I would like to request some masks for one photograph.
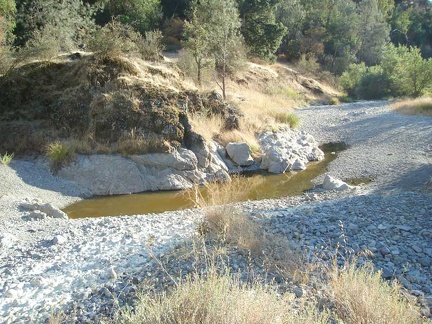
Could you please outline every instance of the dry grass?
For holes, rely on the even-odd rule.
[[[299,309],[294,307],[294,296],[290,294],[279,295],[273,287],[263,285],[259,283],[247,284],[240,281],[238,276],[232,275],[227,271],[222,273],[212,266],[206,273],[196,273],[179,283],[171,293],[159,295],[155,297],[147,295],[142,296],[134,312],[127,311],[123,315],[123,321],[127,323],[211,323],[242,323],[246,324],[279,323],[328,323],[329,316],[326,312],[320,313],[312,308]]]
[[[188,194],[195,205],[204,209],[204,218],[198,229],[199,233],[207,238],[229,244],[232,244],[243,250],[251,251],[255,254],[261,254],[262,248],[258,224],[248,217],[237,207],[229,204],[247,199],[249,191],[244,189],[245,187],[244,180],[234,176],[231,181],[223,183],[216,182],[207,184],[204,190],[200,191],[197,187],[189,189]],[[245,186],[252,190],[260,185],[251,178],[250,184]]]
[[[418,98],[420,99],[415,99],[399,101],[396,102],[391,105],[391,108],[398,112],[403,114],[414,115],[419,115],[432,117],[432,98]]]
[[[347,262],[341,270],[336,264],[329,272],[328,293],[334,301],[337,313],[344,323],[352,324],[381,323],[421,323],[423,322],[418,310],[413,304],[402,297],[400,285],[394,283],[390,285],[382,279],[380,272],[374,272],[372,264],[367,264],[357,268],[356,262]]]

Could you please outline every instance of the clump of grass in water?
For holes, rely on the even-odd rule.
[[[300,120],[298,116],[294,114],[290,113],[276,113],[274,117],[276,121],[277,122],[289,125],[292,128],[298,128]]]
[[[8,154],[6,151],[4,155],[1,155],[0,153],[0,160],[1,164],[5,165],[5,166],[10,164],[10,163],[14,157],[14,153]]]

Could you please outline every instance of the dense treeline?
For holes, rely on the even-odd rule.
[[[157,43],[162,40],[166,49],[179,49],[184,47],[195,62],[198,82],[201,83],[201,70],[207,65],[213,65],[221,81],[221,88],[224,93],[225,76],[235,69],[236,62],[244,55],[270,61],[275,60],[277,56],[290,62],[301,61],[309,65],[319,64],[320,68],[341,77],[343,85],[352,96],[373,98],[394,95],[409,95],[418,96],[428,91],[431,85],[430,77],[432,50],[432,4],[426,0],[409,1],[401,0],[161,0],[0,0],[0,55],[3,70],[7,69],[7,62],[12,62],[11,56],[39,55],[48,58],[58,52],[90,48],[99,29],[113,25],[125,29],[115,37],[128,37],[143,43]],[[403,87],[396,85],[398,77],[416,84]],[[401,70],[419,71],[420,76],[413,72],[408,76],[402,76]],[[161,30],[163,38],[159,37],[153,30]],[[377,81],[380,87],[373,86]]]

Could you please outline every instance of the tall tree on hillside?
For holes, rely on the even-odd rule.
[[[243,56],[243,40],[240,33],[240,28],[241,24],[235,0],[226,0],[222,1],[216,0],[196,0],[192,6],[192,16],[190,21],[186,23],[185,34],[186,40],[184,44],[193,56],[198,67],[199,79],[199,83],[201,80],[201,71],[202,63],[205,57],[212,56],[214,60],[218,78],[218,84],[222,90],[223,98],[226,99],[226,79],[229,73],[234,69],[236,64]]]
[[[246,44],[252,54],[266,60],[274,60],[276,51],[277,51],[281,43],[282,38],[286,33],[286,27],[280,22],[276,22],[276,11],[277,7],[281,2],[281,0],[238,0],[241,18],[242,20],[242,33],[245,39]]]
[[[199,85],[202,86],[202,71],[204,62],[208,57],[210,51],[211,45],[209,41],[210,27],[208,23],[210,19],[211,12],[203,10],[195,4],[191,15],[191,19],[185,22],[183,36],[184,34],[185,40],[182,45],[187,49],[194,59],[197,70],[197,80]]]

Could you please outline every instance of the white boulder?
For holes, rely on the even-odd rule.
[[[247,143],[241,142],[235,143],[231,142],[226,145],[226,151],[231,160],[240,166],[248,166],[253,165],[254,161],[250,154],[252,153],[251,149]]]
[[[332,176],[328,174],[326,174],[326,175],[323,182],[323,188],[326,190],[333,190],[342,191],[347,190],[352,188],[354,188],[343,181]]]
[[[294,170],[304,170],[309,161],[319,161],[324,159],[324,152],[318,148],[318,144],[312,136],[304,132],[298,131],[288,127],[279,129],[277,132],[265,131],[260,135],[259,140],[263,154],[260,167],[272,173],[282,173]]]

